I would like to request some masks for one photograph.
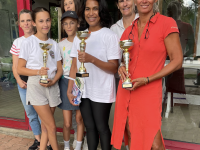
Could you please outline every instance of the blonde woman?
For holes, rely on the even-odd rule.
[[[21,44],[24,40],[34,34],[34,31],[32,23],[32,12],[29,10],[24,9],[20,11],[19,16],[18,23],[20,27],[21,27],[24,33],[24,36],[18,38],[14,41],[10,51],[11,55],[12,53],[13,63],[13,68],[12,66],[14,76],[17,82],[18,89],[21,100],[28,118],[29,118],[29,123],[33,132],[35,139],[33,145],[29,147],[29,150],[34,150],[38,149],[38,146],[40,146],[40,140],[41,128],[40,121],[38,117],[38,115],[34,108],[30,105],[26,105],[26,99],[27,83],[28,77],[26,76],[21,76],[17,73],[18,57],[20,52]]]

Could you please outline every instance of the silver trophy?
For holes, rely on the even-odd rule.
[[[135,44],[131,41],[133,40],[122,40],[124,41],[120,41],[120,47],[123,51],[123,58],[125,63],[125,67],[127,72],[128,75],[129,73],[129,67],[130,55],[129,50],[133,48],[131,47]],[[130,78],[128,77],[126,77],[126,79],[122,84],[122,88],[132,88],[133,86]]]
[[[44,67],[46,67],[48,56],[48,51],[52,48],[52,44],[44,43],[39,43],[40,48],[44,51],[43,54],[43,61]],[[40,83],[47,84],[48,84],[48,80],[46,79],[48,79],[48,75],[42,75],[40,81]]]

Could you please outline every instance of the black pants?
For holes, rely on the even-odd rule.
[[[84,123],[86,128],[87,140],[89,150],[97,150],[98,145],[99,141],[99,136],[102,150],[111,150],[111,146],[112,147],[110,143],[111,141],[111,134],[108,123],[109,119],[110,111],[112,104],[113,103],[102,103],[94,102],[87,98],[82,98],[80,106],[80,110],[83,118]]]

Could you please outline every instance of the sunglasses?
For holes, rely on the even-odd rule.
[[[144,39],[148,39],[149,37],[149,28],[150,20],[151,20],[154,15],[155,17],[155,12],[150,18],[148,22],[148,25],[146,30],[145,37]],[[132,26],[131,32],[129,34],[128,38],[129,40],[133,40],[134,38],[133,31],[132,33],[133,29],[134,25],[135,27],[135,22],[138,20],[135,20]],[[131,34],[133,38],[133,39],[130,38]]]

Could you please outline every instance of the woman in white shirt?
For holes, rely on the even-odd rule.
[[[134,0],[115,0],[115,2],[122,15],[122,18],[116,22],[116,23],[112,25],[110,29],[117,34],[120,39],[122,35],[126,28],[130,26],[134,20],[136,20],[139,16],[138,12],[137,14],[135,8]],[[115,75],[116,87],[116,92],[117,90],[120,78],[117,72]],[[128,140],[125,140],[125,144],[127,149],[128,149],[128,143],[126,141]],[[111,109],[111,111],[115,111],[114,110],[115,105],[113,105]],[[121,62],[121,57],[119,60],[119,65]],[[125,138],[127,138],[127,135],[125,135]]]
[[[136,12],[135,7],[134,0],[115,0],[116,4],[122,15],[122,18],[116,22],[116,23],[112,25],[110,29],[117,34],[120,39],[122,35],[126,28],[130,26],[131,24],[132,26],[132,22],[138,18],[139,18],[139,14],[137,13]],[[118,74],[115,74],[116,80],[116,89],[117,89],[120,78],[119,78]],[[119,64],[121,63],[121,59],[120,57]]]
[[[33,10],[33,25],[37,28],[37,33],[29,37],[23,41],[19,57],[18,66],[18,74],[23,75],[29,76],[27,84],[27,88],[26,105],[32,105],[38,114],[41,120],[42,135],[40,145],[40,150],[45,150],[48,139],[49,139],[51,145],[54,150],[59,150],[58,146],[56,134],[56,128],[55,121],[53,115],[56,107],[61,103],[59,87],[57,82],[61,76],[63,72],[62,68],[60,52],[58,45],[54,40],[50,39],[47,35],[51,27],[51,22],[50,13],[45,8],[39,7]],[[43,51],[40,47],[40,43],[52,44],[51,48],[48,52],[47,67],[43,67]],[[41,75],[48,75],[48,83],[46,84],[40,83]]]
[[[71,68],[70,73],[70,77],[75,78],[77,70],[80,66],[81,62],[84,62],[88,73],[89,73],[89,77],[85,78],[85,84],[83,94],[81,101],[80,108],[84,123],[86,128],[87,140],[89,150],[96,150],[99,142],[99,138],[100,136],[101,148],[104,150],[110,150],[111,148],[110,142],[111,138],[111,134],[108,123],[109,116],[112,103],[115,102],[116,93],[115,92],[115,84],[114,73],[116,73],[118,68],[118,59],[120,58],[119,39],[116,34],[109,29],[112,20],[108,11],[106,1],[104,0],[83,0],[83,6],[82,15],[83,23],[88,29],[91,32],[89,37],[86,41],[86,47],[85,52],[79,52],[81,40],[75,37],[70,55],[73,59]],[[73,105],[73,99],[75,98],[72,94],[73,81],[69,81],[67,94],[70,101]]]
[[[37,112],[35,110],[32,105],[26,105],[26,98],[27,84],[28,76],[20,76],[17,72],[18,58],[20,51],[21,47],[21,43],[27,38],[33,34],[34,34],[34,29],[32,23],[32,12],[29,10],[24,9],[20,11],[19,16],[19,25],[22,29],[24,33],[24,36],[20,37],[15,40],[14,41],[10,51],[11,55],[12,53],[13,62],[13,66],[12,68],[14,76],[17,82],[19,94],[26,113],[28,118],[29,118],[29,123],[33,132],[35,139],[33,145],[29,147],[29,150],[33,150],[38,149],[38,148],[40,145],[40,141],[41,127]]]
[[[116,4],[118,8],[122,14],[122,18],[116,22],[116,23],[112,25],[110,29],[115,32],[118,36],[120,39],[125,29],[131,25],[133,21],[137,19],[139,16],[138,12],[137,14],[136,12],[134,2],[134,0],[115,0]]]

